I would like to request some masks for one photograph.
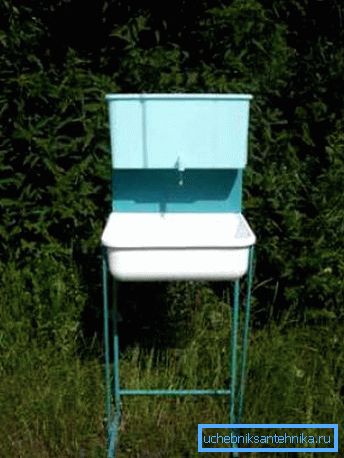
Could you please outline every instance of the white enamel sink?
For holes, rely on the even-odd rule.
[[[124,281],[202,280],[231,280],[240,278],[247,272],[249,248],[256,242],[255,236],[243,215],[239,213],[124,213],[112,212],[109,217],[102,236],[102,245],[107,248],[109,269],[112,275],[117,279]]]

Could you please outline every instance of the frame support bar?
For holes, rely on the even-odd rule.
[[[206,395],[214,396],[229,395],[231,390],[225,389],[191,389],[187,390],[169,389],[121,389],[120,392],[121,395],[126,395],[151,396],[149,395],[158,396],[184,396],[193,395],[191,396],[199,395],[203,395],[208,396]]]

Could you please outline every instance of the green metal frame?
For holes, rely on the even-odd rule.
[[[254,245],[249,250],[249,264],[247,276],[246,295],[244,303],[245,311],[244,315],[241,353],[238,343],[239,336],[240,302],[240,280],[234,280],[233,299],[233,307],[231,325],[231,337],[229,371],[230,377],[230,387],[223,389],[192,389],[184,390],[162,389],[121,389],[119,375],[119,347],[117,301],[116,291],[117,287],[116,281],[113,280],[112,298],[113,308],[113,333],[112,337],[113,353],[113,377],[111,377],[110,344],[109,317],[109,305],[110,299],[109,276],[107,261],[106,248],[102,246],[102,265],[104,336],[105,363],[106,399],[107,447],[107,458],[114,458],[116,454],[116,448],[118,441],[118,435],[121,419],[121,396],[195,396],[199,395],[214,396],[229,396],[229,420],[230,424],[240,423],[243,411],[245,388],[250,321],[251,299],[254,265]]]

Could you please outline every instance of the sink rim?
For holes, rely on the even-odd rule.
[[[148,249],[161,248],[177,249],[182,248],[242,248],[251,246],[256,243],[256,237],[242,213],[134,213],[112,212],[109,216],[101,238],[102,245],[109,248],[127,249],[134,248]]]

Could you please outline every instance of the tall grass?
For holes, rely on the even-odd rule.
[[[69,326],[68,345],[61,345],[59,339],[53,340],[55,333],[52,324],[45,340],[36,319],[39,312],[39,304],[34,305],[35,289],[25,290],[26,273],[8,270],[8,277],[1,290],[1,348],[0,419],[1,457],[105,457],[104,392],[102,358],[78,358],[78,326]],[[252,330],[244,421],[258,423],[339,423],[341,438],[344,415],[342,392],[344,364],[343,324],[320,323],[303,325],[285,321],[278,324],[272,322],[263,328]],[[183,284],[169,287],[170,312],[178,324],[179,345],[143,347],[136,343],[128,347],[121,355],[121,386],[129,388],[205,388],[228,386],[230,308],[225,298],[203,285]],[[227,398],[132,398],[123,398],[123,419],[120,433],[119,458],[155,458],[194,457],[197,453],[197,423],[228,422],[229,407]],[[62,311],[66,309],[67,297],[75,320],[84,297],[71,266],[65,265],[65,272],[45,268],[45,283],[41,286],[45,291],[50,287],[53,292],[50,297],[39,296],[41,301],[47,301],[58,315],[57,300]],[[178,322],[178,308],[184,312]],[[60,295],[54,293],[54,288],[60,288]],[[56,324],[61,325],[59,317],[55,316]],[[35,274],[38,279],[41,265]],[[15,281],[8,280],[16,275]]]
[[[0,318],[0,457],[70,457],[79,456],[82,450],[88,451],[86,456],[100,456],[103,443],[103,401],[102,386],[103,376],[102,367],[98,360],[81,360],[77,353],[80,336],[80,314],[85,304],[86,296],[80,283],[78,273],[72,263],[65,259],[63,263],[52,256],[41,256],[21,270],[15,263],[9,264],[2,271]]]
[[[29,354],[23,355],[23,362],[13,371],[1,377],[0,400],[1,405],[0,416],[1,457],[45,458],[50,457],[78,457],[82,456],[93,457],[102,456],[104,443],[103,428],[103,409],[102,368],[98,361],[81,362],[77,359],[61,360],[60,355],[52,349],[35,351],[30,349]]]

